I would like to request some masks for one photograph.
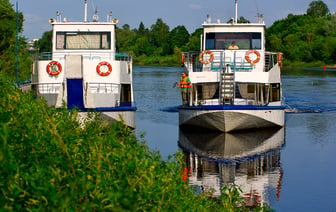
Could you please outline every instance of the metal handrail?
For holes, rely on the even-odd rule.
[[[114,56],[114,60],[119,61],[123,61],[132,62],[132,55],[127,53],[120,52],[116,52],[96,51],[87,51],[89,52],[83,51],[85,52],[80,52],[85,60],[94,60],[111,59],[113,54]],[[34,57],[38,60],[44,60],[44,61],[48,60],[52,60],[53,56],[53,53],[51,52],[43,52]],[[78,54],[78,51],[71,52],[67,51],[68,52],[60,53],[56,53],[59,55],[65,55]],[[59,60],[64,59],[64,56],[61,56]],[[108,55],[107,57],[103,57],[100,55]]]

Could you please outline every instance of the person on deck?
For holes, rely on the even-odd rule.
[[[236,50],[240,48],[235,44],[235,41],[232,41],[231,45],[227,48],[231,50]]]
[[[184,71],[183,70],[181,78],[179,83],[177,83],[177,84],[181,90],[182,104],[184,106],[188,104],[189,100],[189,94],[191,86],[191,82],[189,78],[187,73]]]

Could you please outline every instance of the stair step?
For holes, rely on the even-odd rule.
[[[233,104],[234,94],[234,88],[235,84],[234,79],[234,73],[222,73],[221,84],[221,95],[220,93],[221,101],[222,103],[227,105],[229,104]]]

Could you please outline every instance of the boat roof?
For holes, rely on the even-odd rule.
[[[64,22],[53,22],[51,23],[54,32],[57,31],[89,31],[93,32],[100,31],[110,31],[114,30],[115,27],[118,22],[119,21],[101,22],[66,22],[62,21]]]
[[[55,21],[50,23],[53,25],[116,25],[118,23],[118,19],[115,19],[110,22],[65,22],[67,21],[57,22]]]
[[[209,32],[264,32],[266,25],[263,23],[234,23],[236,24],[228,23],[204,23],[202,25],[204,29],[204,33]]]
[[[86,21],[87,22],[81,21],[77,22],[73,21],[72,22],[64,21],[56,21],[53,19],[52,18],[49,22],[52,24],[50,25],[116,25],[119,21],[118,19],[114,19],[110,21],[104,21],[106,22],[100,21],[102,22],[94,21],[90,21],[92,22]]]

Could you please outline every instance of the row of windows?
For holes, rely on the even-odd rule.
[[[259,84],[238,83],[235,91],[235,98],[240,98],[244,99],[260,101],[265,102],[272,102],[281,101],[280,94],[280,83],[273,83],[269,85]],[[214,99],[219,99],[220,87],[219,83],[198,83],[196,85],[197,95],[199,100]]]
[[[255,33],[250,33],[246,32],[248,33],[206,33],[206,49],[219,49],[217,50],[229,49],[233,48],[234,49],[260,49],[262,48],[261,41],[261,33],[253,32]]]
[[[82,50],[89,49],[87,50],[98,49],[111,49],[111,32],[56,32],[56,49],[69,49],[74,50],[78,49]]]

